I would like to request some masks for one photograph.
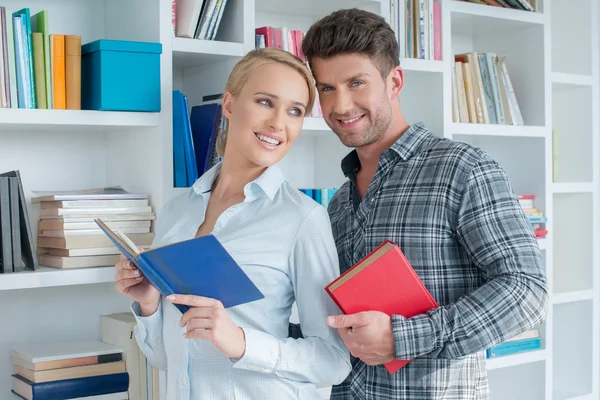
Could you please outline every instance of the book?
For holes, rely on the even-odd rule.
[[[326,286],[325,290],[344,314],[352,314],[365,311],[379,311],[391,315],[401,315],[408,318],[421,314],[439,306],[423,284],[398,246],[391,241],[386,240],[342,275]],[[396,360],[385,364],[385,368],[392,374],[413,360]]]
[[[221,244],[213,234],[157,247],[140,253],[134,243],[124,234],[118,231],[114,231],[105,222],[98,218],[96,222],[104,232],[117,247],[141,272],[144,277],[165,297],[172,294],[188,294],[216,299],[220,301],[227,308],[262,299],[264,296]],[[191,307],[181,304],[174,304],[183,314]]]
[[[83,341],[33,342],[22,343],[13,346],[10,353],[10,359],[12,364],[22,366],[33,371],[39,371],[79,366],[110,362],[117,362],[122,360],[123,349],[118,347],[94,340],[85,340]]]

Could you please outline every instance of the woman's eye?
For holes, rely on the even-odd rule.
[[[259,102],[257,103],[262,104],[267,106],[271,106],[271,102],[269,100],[265,99],[262,99],[257,101]]]
[[[297,108],[293,108],[291,111],[291,113],[295,116],[300,116],[302,115],[302,111],[301,110]]]

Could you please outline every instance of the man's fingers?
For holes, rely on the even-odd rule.
[[[327,319],[327,324],[332,328],[338,328],[336,329],[344,328],[348,328],[356,326],[360,324],[360,314],[350,314],[348,315],[341,315],[329,316]]]
[[[173,294],[166,297],[170,302],[177,304],[181,304],[190,306],[195,307],[206,307],[223,308],[222,303],[216,299],[192,295],[187,295]]]

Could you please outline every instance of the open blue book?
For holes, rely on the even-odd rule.
[[[120,250],[141,272],[146,279],[164,296],[172,294],[189,294],[217,299],[227,308],[265,298],[264,296],[216,238],[212,235],[192,239],[163,246],[140,252],[135,244],[124,234],[117,230],[113,231],[107,224],[100,219],[95,219],[98,225]],[[178,304],[174,304],[183,314],[191,307]]]

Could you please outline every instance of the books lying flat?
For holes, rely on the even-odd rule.
[[[34,371],[38,371],[108,362],[122,361],[122,357],[123,349],[100,341],[65,341],[63,342],[46,342],[24,343],[13,346],[10,353],[11,363],[15,365],[19,365]]]
[[[147,199],[149,195],[140,193],[131,193],[127,192],[120,187],[116,186],[113,187],[97,188],[85,190],[45,192],[41,191],[33,191],[34,197],[31,199],[32,203],[38,203],[44,201],[85,200],[132,199]]]
[[[60,237],[52,237],[38,236],[38,246],[42,248],[76,249],[93,248],[102,248],[109,247],[113,244],[111,240],[107,238],[103,233],[93,235],[68,236]],[[130,237],[138,247],[151,245],[154,238],[154,233],[145,233],[143,234],[129,234]]]
[[[103,375],[82,378],[68,379],[49,382],[35,383],[17,374],[13,374],[13,391],[20,396],[28,400],[46,399],[71,399],[76,398],[102,395],[127,391],[129,382],[129,378],[127,372],[122,373]]]
[[[95,376],[112,374],[126,372],[125,361],[102,363],[80,366],[69,367],[40,371],[34,371],[19,365],[14,365],[14,370],[15,374],[19,375],[34,383],[39,383]]]
[[[45,254],[39,254],[39,262],[41,266],[61,269],[80,268],[84,268],[108,266],[114,266],[119,260],[121,256],[117,254],[109,255],[85,256],[73,257],[58,257]]]
[[[144,276],[162,295],[167,296],[171,294],[190,294],[212,298],[221,301],[226,308],[262,299],[264,296],[216,238],[212,235],[200,237],[159,247],[140,253],[137,248],[126,235],[114,231],[99,218],[97,223],[110,239],[131,262],[138,267]],[[189,310],[188,306],[176,304],[175,306],[183,313]]]
[[[344,314],[352,314],[364,311],[376,310],[391,315],[401,315],[407,318],[424,313],[431,309],[438,307],[436,302],[427,290],[397,245],[390,241],[385,241],[351,268],[327,286],[325,289]],[[391,375],[412,360],[394,360],[384,365]]]

